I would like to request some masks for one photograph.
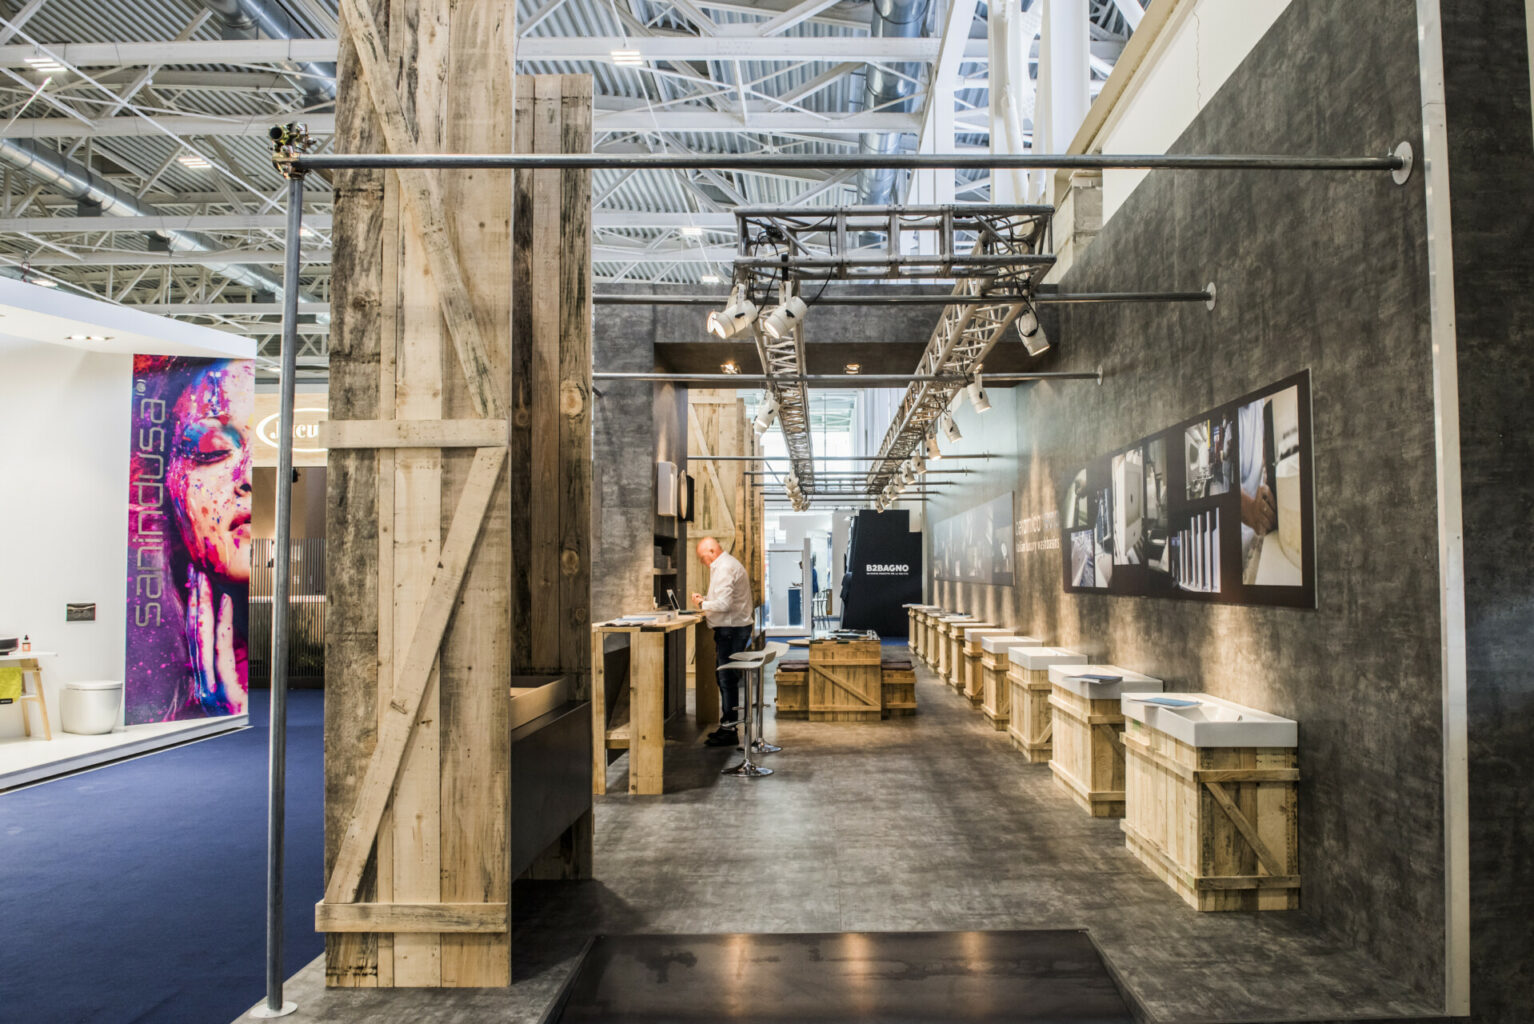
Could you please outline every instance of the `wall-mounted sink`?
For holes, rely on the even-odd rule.
[[[1095,700],[1115,698],[1126,692],[1160,692],[1164,685],[1162,680],[1113,665],[1072,663],[1050,665],[1049,676],[1051,682],[1079,696]]]
[[[995,654],[1014,646],[1042,646],[1042,640],[1026,635],[1010,634],[1003,632],[999,634],[984,635],[981,639],[981,647],[984,652]]]
[[[1298,727],[1295,721],[1206,694],[1168,694],[1163,703],[1153,696],[1126,693],[1121,700],[1124,716],[1195,747],[1296,747],[1298,738]]]
[[[1086,656],[1070,649],[1029,645],[1007,647],[1008,658],[1011,664],[1020,666],[1027,670],[1047,669],[1054,665],[1085,665],[1088,660]]]

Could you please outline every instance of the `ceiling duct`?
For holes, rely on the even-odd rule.
[[[119,217],[162,216],[159,209],[121,190],[83,165],[32,140],[0,139],[0,161],[14,169],[23,172],[58,193],[77,202],[98,206],[102,214]],[[209,269],[257,291],[282,293],[281,279],[258,267],[234,263],[208,264]],[[198,232],[172,230],[158,233],[172,252],[217,252],[226,248],[215,240]],[[314,301],[300,297],[300,301]]]
[[[864,110],[885,113],[910,112],[914,110],[915,83],[922,71],[920,63],[906,62],[886,66],[867,65],[865,72]],[[870,15],[870,35],[875,38],[915,38],[927,34],[931,0],[873,0]],[[872,205],[889,205],[897,194],[895,186],[899,170],[888,168],[862,171],[859,177],[860,203]],[[900,133],[863,134],[860,144],[860,153],[895,154],[907,149]]]
[[[201,0],[212,13],[224,39],[250,39],[263,35],[275,39],[289,39],[313,34],[309,27],[302,25],[275,0]],[[295,62],[304,75],[294,77],[293,81],[310,98],[310,106],[335,100],[336,94],[334,65],[325,65],[308,62]]]

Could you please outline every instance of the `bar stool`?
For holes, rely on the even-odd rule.
[[[768,754],[780,752],[783,748],[781,746],[769,743],[764,738],[764,710],[765,672],[759,675],[755,706],[755,738],[751,747],[757,754]],[[776,661],[789,651],[789,644],[781,642],[772,642],[765,645],[765,652],[771,654],[771,660]]]
[[[718,671],[740,671],[746,687],[746,698],[744,706],[733,709],[736,713],[743,713],[746,732],[742,761],[736,765],[722,770],[720,774],[744,777],[759,777],[773,774],[773,769],[760,767],[752,762],[751,758],[757,739],[755,731],[758,716],[751,713],[753,709],[751,687],[755,683],[759,695],[763,676],[763,670],[775,660],[778,652],[772,649],[775,645],[769,645],[768,649],[761,652],[754,658],[733,660],[720,667]]]

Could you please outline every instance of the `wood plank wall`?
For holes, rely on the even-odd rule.
[[[327,568],[332,629],[327,637],[326,904],[319,917],[336,927],[381,929],[332,931],[327,937],[326,982],[338,986],[486,986],[510,982],[509,908],[511,807],[508,687],[514,674],[536,670],[574,675],[579,695],[587,692],[590,317],[589,174],[545,172],[513,179],[503,171],[341,172],[336,175],[331,421]],[[590,148],[590,79],[522,80],[517,135],[513,138],[513,8],[497,0],[343,0],[337,151],[496,152]],[[589,872],[590,816],[581,837],[566,837],[565,874]],[[511,238],[514,204],[536,238]],[[527,247],[543,242],[537,261]]]
[[[760,607],[763,597],[764,560],[762,542],[763,491],[752,489],[747,469],[760,470],[762,463],[708,461],[707,455],[760,455],[762,446],[746,415],[745,404],[732,390],[692,390],[688,397],[688,445],[690,473],[696,478],[694,519],[687,527],[686,553],[690,589],[706,592],[710,574],[697,557],[695,544],[705,536],[714,536],[725,549],[741,561],[750,576],[754,603]]]

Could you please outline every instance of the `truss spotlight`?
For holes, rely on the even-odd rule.
[[[1050,343],[1032,304],[1026,304],[1015,321],[1018,334],[1030,355],[1036,356],[1049,349]]]
[[[926,454],[928,459],[932,461],[941,461],[943,454],[938,444],[935,433],[926,438]]]
[[[941,422],[943,431],[945,436],[950,442],[955,443],[961,440],[962,434],[953,417],[951,414],[945,414]]]
[[[910,462],[914,474],[921,475],[926,472],[925,460],[919,451],[912,455]]]
[[[776,340],[788,337],[804,318],[807,312],[807,306],[803,300],[797,296],[791,296],[767,314],[763,323],[763,329],[768,336]]]
[[[710,312],[707,319],[707,325],[709,332],[723,339],[728,339],[738,334],[748,326],[758,317],[758,307],[742,294],[738,287],[732,290],[729,302],[724,309]]]
[[[966,392],[976,412],[983,413],[990,410],[991,406],[980,375],[976,373],[966,387]]]
[[[778,411],[778,404],[775,397],[769,394],[758,412],[753,425],[755,433],[759,435],[765,434],[772,426],[776,419]]]

